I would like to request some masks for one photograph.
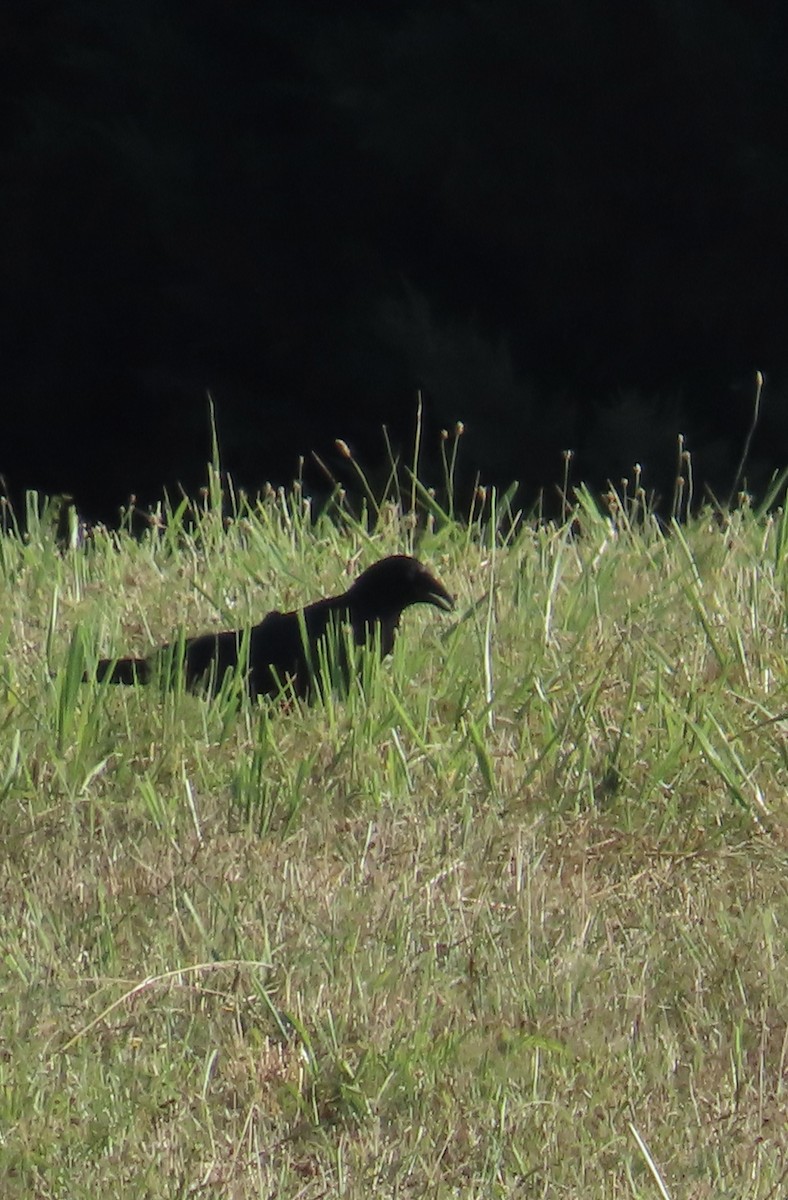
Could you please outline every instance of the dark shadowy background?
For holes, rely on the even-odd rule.
[[[3,249],[0,471],[14,496],[26,488],[72,492],[88,515],[111,518],[130,493],[154,501],[165,486],[199,487],[210,452],[207,390],[216,402],[224,467],[246,488],[292,479],[299,454],[315,450],[336,466],[333,438],[343,436],[371,470],[382,459],[384,422],[396,444],[411,440],[418,388],[424,395],[427,443],[437,448],[440,427],[465,421],[464,461],[490,481],[522,480],[525,499],[562,478],[561,450],[575,449],[574,475],[598,484],[644,464],[646,483],[669,493],[675,472],[676,434],[685,433],[698,478],[727,493],[750,421],[756,367],[767,375],[763,412],[747,470],[754,488],[788,460],[786,348],[788,141],[786,4],[716,0],[491,0],[450,3],[222,3],[205,0],[25,0],[0,12],[3,108],[0,210]]]

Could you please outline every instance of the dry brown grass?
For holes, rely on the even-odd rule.
[[[372,535],[351,522],[312,527],[275,496],[228,527],[212,512],[139,542],[98,533],[85,548],[61,555],[43,526],[25,544],[7,535],[0,556],[5,655],[0,708],[0,946],[0,1177],[4,1197],[220,1196],[649,1197],[778,1199],[788,1186],[786,796],[785,519],[739,513],[722,528],[705,517],[664,535],[652,524],[616,530],[583,499],[564,526],[519,527],[490,548],[489,531],[438,522],[418,550],[459,594],[455,620],[409,612],[393,661],[370,671],[366,691],[312,710],[221,706],[189,696],[73,684],[82,659],[167,639],[181,618],[190,631],[327,593],[376,555],[408,547],[413,525],[390,510]],[[495,692],[487,703],[486,650]]]

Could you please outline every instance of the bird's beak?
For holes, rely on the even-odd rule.
[[[454,599],[438,581],[433,579],[431,588],[427,593],[425,597],[426,602],[444,611],[451,612],[454,608]]]

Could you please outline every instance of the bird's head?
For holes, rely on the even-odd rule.
[[[450,612],[454,607],[453,597],[418,559],[404,555],[393,555],[380,560],[365,570],[354,582],[347,594],[353,603],[363,607],[369,616],[382,617],[392,613],[398,615],[406,608],[417,603],[425,603]]]

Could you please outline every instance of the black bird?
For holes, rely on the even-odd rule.
[[[182,659],[187,688],[203,688],[214,694],[220,689],[225,675],[243,661],[246,688],[250,696],[275,695],[288,684],[296,696],[308,699],[319,685],[322,664],[335,664],[345,685],[349,678],[347,639],[358,645],[378,646],[383,657],[391,652],[402,612],[413,604],[426,603],[450,612],[454,604],[452,596],[421,562],[410,556],[396,555],[382,559],[365,570],[344,594],[316,601],[302,609],[284,613],[275,610],[250,629],[208,633],[185,640]],[[100,659],[95,678],[121,684],[146,683],[167,676],[173,662],[180,663],[180,645],[174,641],[145,658]]]

